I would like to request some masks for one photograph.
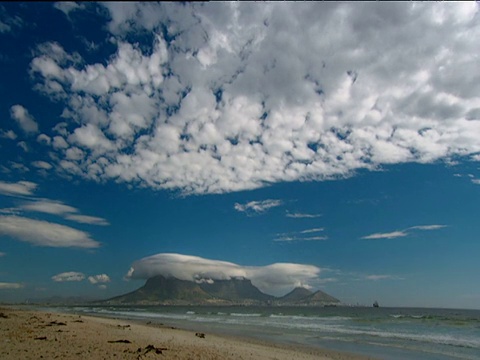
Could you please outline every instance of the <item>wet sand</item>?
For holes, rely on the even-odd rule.
[[[321,360],[364,360],[369,358],[363,356],[321,349],[268,343],[260,341],[201,333],[135,321],[26,310],[10,307],[0,307],[0,359],[7,359],[134,359],[216,359],[220,360],[231,359]]]

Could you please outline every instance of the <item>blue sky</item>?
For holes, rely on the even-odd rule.
[[[477,3],[325,3],[303,4],[249,3],[181,4],[121,3],[5,3],[0,5],[0,258],[0,301],[18,301],[55,295],[105,298],[133,290],[151,275],[162,274],[193,280],[247,276],[263,291],[280,296],[298,285],[323,290],[348,303],[370,304],[377,299],[382,305],[479,308],[480,158],[480,84],[477,55],[480,21]]]

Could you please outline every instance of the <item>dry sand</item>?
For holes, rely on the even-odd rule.
[[[287,360],[296,359],[305,360],[316,359],[357,360],[369,358],[360,356],[326,350],[266,343],[257,341],[199,333],[151,324],[149,325],[133,321],[66,314],[50,313],[7,307],[1,307],[0,312],[0,359],[161,359],[268,359]]]

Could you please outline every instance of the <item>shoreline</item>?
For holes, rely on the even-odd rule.
[[[0,306],[0,359],[52,359],[56,357],[64,359],[77,359],[85,356],[91,359],[211,359],[267,359],[288,360],[293,358],[302,360],[365,360],[374,358],[349,353],[306,346],[278,343],[239,336],[197,332],[153,322],[97,316],[50,312],[28,309],[23,309],[13,306]]]

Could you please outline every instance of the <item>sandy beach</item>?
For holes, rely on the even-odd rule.
[[[11,307],[0,307],[0,359],[78,359],[82,358],[95,359],[239,359],[275,359],[279,360],[302,359],[306,360],[313,359],[357,360],[369,358],[356,355],[326,350],[267,343],[259,341],[214,335],[206,333],[199,333],[158,325],[125,320],[25,310]]]

